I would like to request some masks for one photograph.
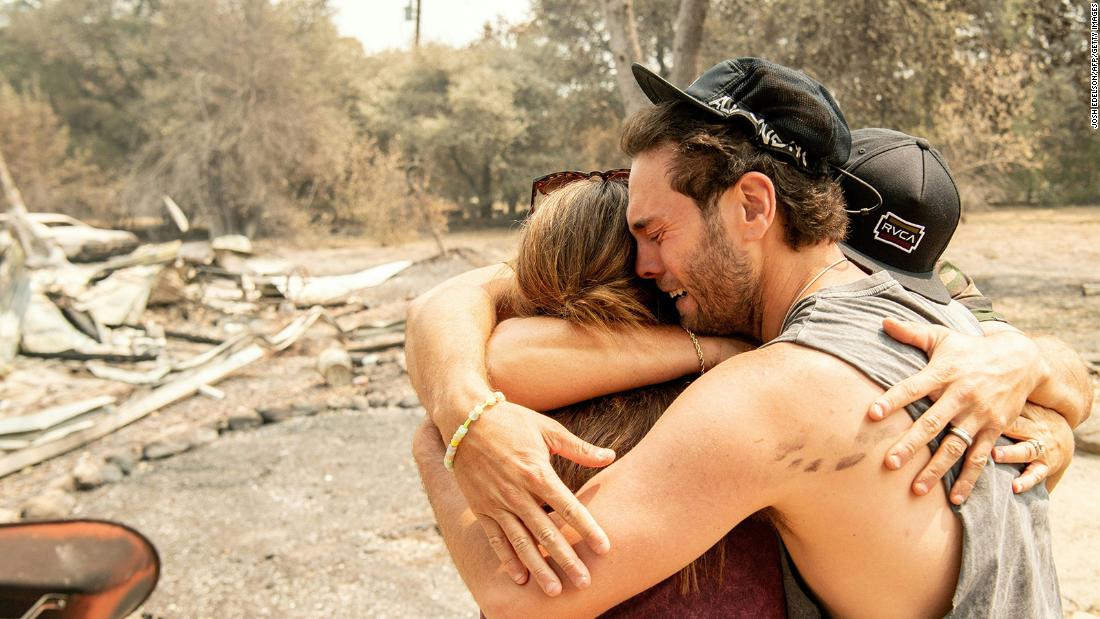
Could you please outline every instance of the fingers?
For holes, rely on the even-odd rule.
[[[946,328],[936,325],[919,323],[899,320],[894,318],[884,318],[883,324],[884,331],[894,339],[898,341],[921,349],[927,354],[931,354],[932,350],[947,332]]]
[[[901,468],[917,453],[918,449],[924,448],[936,437],[940,434],[950,419],[954,418],[957,411],[951,410],[952,401],[945,397],[931,406],[925,413],[918,417],[898,442],[887,451],[885,462],[887,468],[895,470]],[[955,449],[959,453],[949,452],[956,457],[949,463],[952,464],[965,453],[965,442],[962,450]],[[954,445],[945,440],[941,445],[941,451],[947,445]]]
[[[997,446],[993,451],[994,460],[999,463],[1029,463],[1035,460],[1039,457],[1039,453],[1037,445],[1032,441],[1025,441],[1008,446]]]
[[[962,505],[971,493],[978,479],[983,472],[988,461],[990,453],[999,435],[998,431],[991,429],[979,431],[974,440],[973,446],[969,449],[960,475],[951,488],[950,501],[956,505]]]
[[[523,515],[523,520],[527,530],[534,534],[534,539],[546,550],[549,555],[561,568],[565,574],[578,589],[582,589],[588,586],[592,580],[586,567],[581,561],[561,530],[554,523],[549,516],[541,508]],[[550,595],[557,595],[550,589],[542,587]],[[536,573],[536,579],[540,578]]]
[[[1033,420],[1023,416],[1019,416],[1009,426],[1004,429],[1003,434],[1008,437],[1018,440],[1025,440],[1037,437],[1044,428],[1041,424]]]
[[[598,554],[604,554],[610,550],[610,543],[605,533],[586,508],[552,471],[543,476],[539,494],[582,538],[591,549]],[[580,439],[556,422],[549,420],[549,424],[544,431],[544,436],[552,453],[560,455],[585,466],[604,466],[611,463],[615,457],[614,451],[597,447]]]
[[[869,417],[874,420],[881,420],[889,414],[902,409],[909,404],[929,395],[943,387],[943,383],[926,367],[914,375],[894,385],[872,403],[868,413]]]
[[[477,518],[487,537],[491,547],[498,557],[505,570],[516,583],[521,585],[527,582],[528,572],[518,557],[504,532],[494,519],[479,514]]]
[[[954,435],[948,435],[941,442],[937,450],[930,461],[915,479],[912,488],[913,492],[918,495],[924,495],[940,481],[946,473],[967,451],[967,445],[962,439]]]
[[[560,480],[547,462],[543,468],[527,473],[529,491],[543,499],[562,519],[576,530],[595,552],[603,554],[611,547],[605,534],[588,511]],[[522,520],[523,527],[534,536],[534,540],[545,549],[578,589],[586,588],[591,580],[590,574],[561,530],[553,522],[541,507],[541,502],[530,501],[526,506],[514,511]],[[545,562],[540,553],[535,564],[530,563],[516,546],[515,551],[520,554],[520,560],[539,578],[538,570]],[[549,595],[557,594],[543,585],[543,590]],[[556,591],[560,592],[560,582]]]
[[[1014,493],[1021,493],[1030,490],[1049,476],[1050,470],[1049,466],[1041,462],[1032,462],[1019,477],[1014,480],[1012,485]]]
[[[871,404],[868,414],[871,419],[880,420],[889,414],[903,408],[907,405],[942,389],[946,384],[927,366],[921,371],[893,386]],[[941,326],[902,321],[892,318],[886,318],[883,322],[883,327],[886,333],[898,341],[924,350],[927,354],[931,354],[936,345],[950,332]]]
[[[554,477],[543,494],[544,499],[559,517],[563,520],[577,532],[593,552],[600,554],[606,554],[610,549],[610,542],[606,534],[592,516],[588,510],[578,499],[558,478]]]
[[[586,467],[600,467],[608,465],[614,461],[616,453],[612,450],[598,447],[581,439],[567,430],[563,425],[548,419],[549,424],[543,433],[552,454],[556,454]]]
[[[510,513],[502,512],[496,515],[508,543],[514,550],[519,559],[530,571],[539,586],[547,595],[552,596],[560,594],[562,590],[560,581],[540,552],[537,544],[526,526]]]

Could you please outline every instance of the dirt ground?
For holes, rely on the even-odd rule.
[[[330,334],[317,326],[304,341],[218,385],[229,396],[223,401],[197,396],[166,408],[83,450],[100,457],[177,426],[240,410],[298,403],[305,412],[281,422],[224,434],[214,442],[168,459],[141,463],[123,481],[77,494],[76,516],[118,519],[146,533],[159,549],[164,565],[160,585],[142,609],[143,616],[170,618],[321,617],[471,617],[478,611],[446,556],[409,455],[408,438],[423,413],[406,381],[399,350],[385,353],[362,371],[371,380],[367,388],[328,389],[313,369],[315,353]],[[971,274],[1007,317],[1024,330],[1058,336],[1083,353],[1100,353],[1100,296],[1083,296],[1081,283],[1100,283],[1100,208],[978,212],[961,225],[947,257]],[[1054,548],[1068,617],[1100,616],[1100,455],[1079,454],[1053,497]],[[450,234],[446,245],[471,249],[451,258],[419,264],[365,296],[374,317],[400,317],[406,300],[449,276],[478,265],[508,258],[515,244],[514,230]],[[387,248],[344,240],[319,248],[262,242],[257,249],[303,264],[313,275],[342,273],[401,258],[422,259],[434,254],[432,243],[425,241]],[[0,508],[14,508],[49,484],[65,478],[82,454],[71,453],[0,480]]]

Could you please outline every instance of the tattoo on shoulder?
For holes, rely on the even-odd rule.
[[[776,451],[775,461],[780,461],[784,459],[789,455],[802,449],[805,447],[805,441],[801,439],[793,439],[795,440],[781,441],[778,445]]]
[[[855,453],[840,459],[836,465],[835,470],[840,471],[851,467],[855,465],[865,458],[866,454],[864,453]]]

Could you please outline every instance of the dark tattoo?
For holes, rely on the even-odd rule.
[[[775,461],[779,461],[782,460],[789,455],[801,449],[805,446],[805,442],[800,440],[794,440],[796,441],[780,442],[777,447],[777,451]]]
[[[861,461],[867,455],[864,453],[857,453],[845,457],[839,460],[835,470],[840,471],[852,467]]]
[[[893,436],[897,433],[890,429],[873,425],[860,431],[856,438],[857,443],[862,445],[869,444],[877,444],[879,441],[888,436]]]

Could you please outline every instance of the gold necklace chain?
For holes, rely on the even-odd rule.
[[[803,286],[795,296],[794,299],[788,309],[781,324],[781,328],[788,320],[791,311],[801,298],[803,294],[816,282],[830,270],[847,260],[847,257],[840,259],[829,265],[816,274],[808,283]]]
[[[842,258],[826,267],[818,273],[805,285],[799,291],[795,296],[792,305],[800,299],[803,293],[830,270],[836,266],[848,260],[846,258]]]

